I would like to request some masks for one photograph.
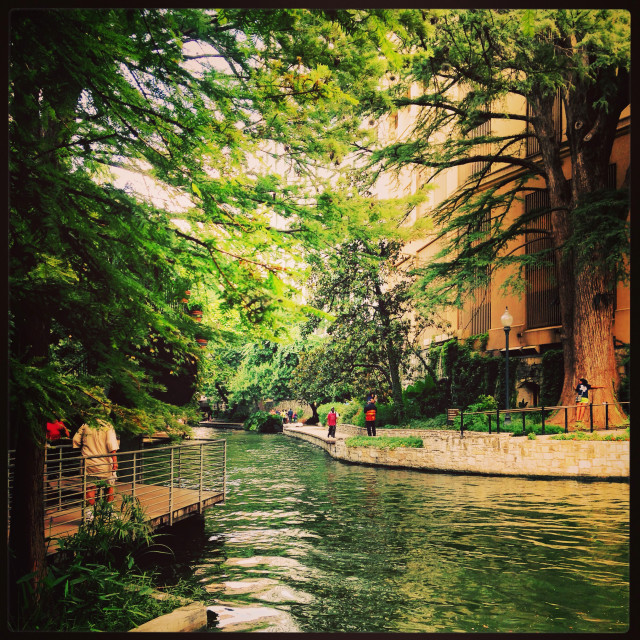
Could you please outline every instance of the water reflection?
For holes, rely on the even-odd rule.
[[[290,616],[277,627],[309,632],[588,632],[625,631],[628,620],[628,555],[629,485],[620,483],[461,476],[356,466],[338,462],[310,444],[279,435],[264,435],[203,429],[199,437],[227,437],[228,455],[227,504],[207,511],[206,526],[209,542],[194,564],[198,577],[219,602],[254,607],[262,602]],[[243,629],[271,628],[267,623]]]

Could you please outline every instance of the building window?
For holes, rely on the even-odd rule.
[[[465,305],[463,312],[463,328],[469,328],[471,335],[475,335],[488,332],[491,326],[491,271],[490,266],[476,268],[475,275],[476,286],[474,287],[473,298],[469,305]],[[479,231],[489,234],[490,230],[491,220],[490,214],[487,214],[481,223]],[[481,240],[474,241],[474,245],[478,244]]]
[[[562,138],[563,126],[563,114],[562,103],[560,95],[560,90],[558,90],[554,99],[552,110],[552,115],[554,126],[554,131],[556,142],[560,142]],[[526,152],[527,156],[534,155],[541,152],[538,139],[534,137],[526,138]],[[531,118],[533,114],[531,104],[527,101],[527,118]],[[527,132],[533,132],[533,128],[529,121],[527,124]]]
[[[473,175],[482,171],[488,166],[489,162],[485,160],[481,160],[466,164],[460,166],[460,177],[464,182]],[[487,120],[486,122],[470,131],[467,137],[473,139],[491,135],[492,131],[491,120]],[[482,142],[471,148],[471,155],[490,155],[492,151],[492,145],[488,142]]]
[[[545,261],[551,264],[537,266],[526,266],[525,275],[527,283],[526,300],[526,313],[527,329],[559,325],[561,321],[560,316],[559,293],[556,277],[556,259],[554,253],[548,253],[545,257]],[[535,254],[552,247],[551,233],[551,212],[547,211],[528,223],[525,238],[527,255]],[[549,208],[549,195],[547,190],[541,190],[525,196],[525,214],[537,209]]]

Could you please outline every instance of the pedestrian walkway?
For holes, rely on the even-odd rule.
[[[427,471],[489,475],[502,475],[547,478],[585,478],[628,482],[630,473],[630,442],[609,440],[553,440],[551,435],[538,436],[534,439],[513,436],[509,433],[466,432],[463,438],[458,430],[385,430],[384,435],[416,436],[422,439],[422,448],[402,447],[391,449],[368,446],[347,447],[344,439],[354,435],[364,435],[365,430],[351,425],[339,425],[335,438],[326,438],[327,428],[315,426],[284,426],[284,435],[304,440],[323,449],[333,457],[341,461],[365,465],[413,469]]]
[[[115,489],[115,508],[119,509],[125,495],[139,504],[152,528],[171,525],[225,500],[226,488],[226,440],[220,439],[118,452],[119,469]],[[86,467],[77,451],[68,446],[46,449],[43,492],[45,507],[44,521],[45,535],[49,553],[55,552],[58,546],[58,539],[76,533],[88,507],[86,493],[91,484],[86,475]],[[14,489],[14,468],[15,452],[9,451],[9,505]]]

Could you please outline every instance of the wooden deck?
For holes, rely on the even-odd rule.
[[[200,441],[191,441],[175,445],[160,445],[118,452],[118,468],[115,489],[114,511],[118,514],[125,495],[136,501],[153,529],[168,526],[195,515],[216,504],[224,502],[226,490],[226,441],[222,439],[207,439]],[[86,466],[78,451],[64,445],[46,450],[43,491],[44,507],[44,532],[49,554],[55,553],[59,545],[57,540],[77,533],[83,517],[86,500],[85,490],[92,486],[86,475]],[[15,451],[8,451],[9,505],[13,488]]]
[[[174,487],[172,491],[166,486],[124,483],[116,483],[115,509],[117,512],[124,493],[138,498],[153,529],[173,524],[203,511],[207,508],[224,501],[224,493]],[[59,509],[55,507],[45,510],[45,539],[48,544],[48,554],[56,553],[58,546],[56,539],[77,533],[82,517],[82,507],[75,502],[71,507]],[[66,489],[77,490],[78,481],[63,481]]]

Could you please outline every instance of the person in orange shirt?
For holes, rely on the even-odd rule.
[[[375,402],[376,400],[375,396],[371,396],[364,408],[365,414],[365,422],[368,436],[376,436],[376,415],[377,411]]]

